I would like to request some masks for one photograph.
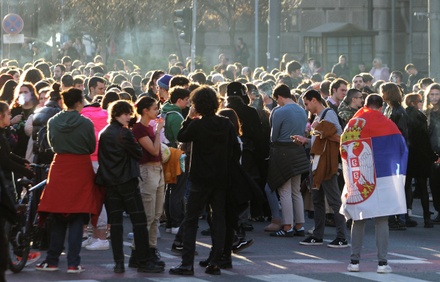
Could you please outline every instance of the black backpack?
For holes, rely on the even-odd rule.
[[[41,127],[37,134],[37,138],[35,142],[34,153],[36,156],[37,163],[42,164],[49,164],[53,161],[54,153],[49,143],[47,133],[47,126],[42,126],[44,127]]]
[[[341,128],[343,132],[346,125],[345,121],[335,112],[338,119],[338,121],[341,127]],[[321,120],[323,120],[325,116],[328,111],[332,110],[335,111],[331,108],[326,108],[323,113],[321,117]]]

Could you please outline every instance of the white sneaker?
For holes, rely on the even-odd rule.
[[[179,229],[179,227],[174,227],[172,228],[171,229],[171,234],[176,235],[178,233]]]
[[[98,250],[108,250],[110,248],[109,241],[107,240],[95,239],[98,240],[89,245],[85,247],[88,250],[93,250],[91,251]]]
[[[392,272],[392,268],[388,265],[381,265],[383,266],[378,265],[377,272],[378,273],[384,274],[386,273],[390,273]]]
[[[351,263],[347,266],[347,270],[350,272],[359,272],[360,270],[359,264],[351,264]]]
[[[82,246],[83,248],[90,245],[98,240],[98,239],[90,237],[87,238],[87,239],[82,242]]]

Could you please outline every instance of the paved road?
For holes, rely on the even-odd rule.
[[[181,277],[168,274],[168,269],[179,264],[180,258],[173,255],[170,249],[174,237],[161,229],[162,237],[159,241],[159,247],[163,259],[166,263],[166,272],[161,274],[138,274],[135,270],[127,268],[125,274],[115,274],[111,271],[113,266],[111,250],[105,251],[88,251],[84,249],[81,253],[82,263],[86,268],[86,272],[79,274],[66,274],[66,256],[61,257],[60,272],[48,273],[36,271],[30,265],[21,273],[17,274],[7,273],[7,281],[34,282],[43,281],[185,281],[297,281],[304,282],[327,281],[384,281],[388,282],[393,281],[403,282],[412,281],[440,281],[440,225],[436,225],[432,230],[423,228],[422,212],[419,200],[415,200],[414,215],[420,226],[403,231],[390,231],[389,263],[393,269],[393,274],[376,274],[377,265],[374,235],[374,222],[369,222],[366,227],[366,233],[361,263],[361,273],[347,273],[346,266],[349,261],[350,249],[332,249],[325,246],[302,246],[298,244],[303,238],[299,237],[289,238],[273,238],[261,230],[268,223],[254,223],[255,230],[248,233],[248,237],[255,239],[255,244],[237,255],[233,255],[233,269],[222,271],[222,276],[211,276],[204,273],[203,269],[197,265],[198,261],[207,257],[210,246],[210,238],[199,235],[197,243],[198,256],[196,257],[195,276],[191,277]],[[335,228],[327,227],[325,233],[325,241],[330,242],[335,237]],[[131,241],[126,238],[126,254],[130,253],[129,246]],[[307,219],[306,227],[310,229],[313,225],[313,220]],[[129,220],[125,218],[125,230],[129,231]],[[206,228],[206,222],[200,221],[200,230]]]

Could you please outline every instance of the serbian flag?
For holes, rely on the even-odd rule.
[[[354,116],[347,125],[341,137],[341,146],[340,146],[345,184],[341,197],[342,203],[340,211],[347,219],[360,220],[382,216],[402,214],[407,212],[404,187],[407,167],[408,152],[405,141],[396,125],[379,111],[363,107]]]

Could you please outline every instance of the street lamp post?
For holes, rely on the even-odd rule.
[[[428,5],[428,38],[429,42],[428,47],[428,56],[429,72],[429,76],[439,82],[440,76],[440,57],[438,54],[438,50],[440,50],[440,36],[439,32],[440,28],[440,0],[429,0]]]

